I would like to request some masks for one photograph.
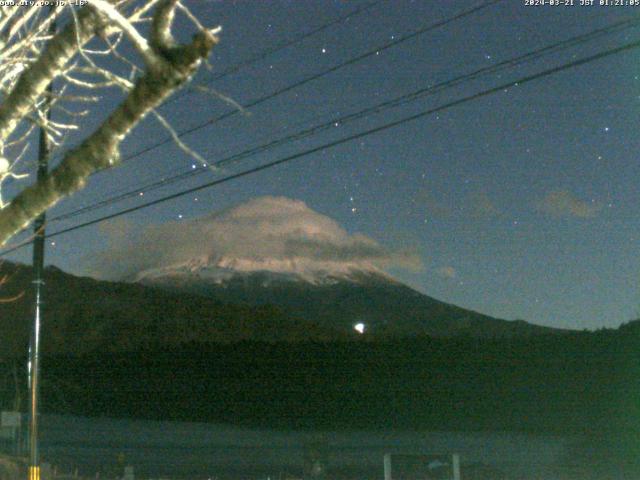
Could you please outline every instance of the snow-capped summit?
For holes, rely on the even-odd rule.
[[[396,282],[393,278],[372,264],[366,265],[357,262],[317,261],[306,258],[242,258],[226,257],[198,257],[179,263],[163,267],[150,269],[140,272],[132,279],[136,282],[147,283],[161,283],[165,284],[173,282],[182,283],[186,280],[198,281],[222,285],[236,278],[243,277],[254,274],[260,274],[265,285],[290,281],[295,281],[307,283],[311,285],[327,285],[345,281],[356,283],[360,283],[367,278],[385,279],[390,282]]]
[[[364,276],[391,278],[385,271],[388,267],[415,268],[421,262],[416,255],[393,250],[362,234],[348,232],[334,220],[311,209],[303,202],[281,197],[260,197],[218,213],[196,219],[148,227],[137,239],[120,231],[112,243],[114,247],[98,258],[93,270],[102,278],[113,280],[153,281],[161,277],[196,276],[214,282],[225,282],[230,276],[259,273],[317,284],[331,282],[337,279],[353,281]]]

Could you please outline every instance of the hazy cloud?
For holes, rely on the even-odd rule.
[[[602,206],[596,202],[587,202],[580,200],[567,190],[556,190],[549,193],[541,200],[536,205],[538,210],[556,217],[569,216],[581,218],[589,218],[593,217],[601,210]]]
[[[499,216],[501,213],[486,192],[478,192],[471,195],[469,199],[470,209],[473,216],[477,218],[489,218]]]
[[[457,272],[454,267],[450,266],[443,266],[443,267],[438,268],[437,273],[441,276],[448,279],[453,279],[457,277]]]
[[[413,195],[413,201],[417,207],[423,208],[425,215],[436,217],[445,218],[449,217],[453,212],[453,208],[439,199],[428,189],[425,188],[420,190]]]
[[[320,269],[324,266],[368,266],[382,269],[396,267],[411,269],[421,269],[421,259],[414,253],[387,249],[371,238],[358,234],[351,235],[332,219],[310,209],[304,202],[281,197],[260,197],[224,211],[194,220],[168,223],[148,227],[139,232],[125,224],[113,224],[106,229],[110,236],[108,250],[88,261],[90,275],[108,279],[122,279],[129,278],[142,271],[185,262],[195,258],[203,258],[213,261],[220,259],[240,259],[243,265],[249,265],[253,262],[267,264],[271,261],[280,265],[289,261],[294,265]]]

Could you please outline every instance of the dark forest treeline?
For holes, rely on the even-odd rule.
[[[94,416],[125,417],[162,420],[221,422],[252,427],[311,429],[400,429],[459,431],[515,431],[557,435],[577,434],[582,439],[568,461],[590,463],[595,457],[603,470],[624,468],[640,474],[640,321],[616,329],[517,339],[419,338],[389,341],[289,342],[188,343],[168,348],[150,347],[127,353],[90,353],[79,355],[47,356],[43,359],[42,400],[44,412]],[[15,391],[5,385],[3,408],[11,404]]]
[[[393,428],[455,430],[505,430],[547,433],[640,431],[640,325],[633,323],[616,330],[501,340],[419,338],[381,342],[360,341],[295,343],[238,342],[234,344],[190,343],[166,349],[149,348],[129,353],[95,353],[78,356],[59,356],[44,358],[43,404],[46,411],[86,415],[123,416],[164,420],[221,421],[259,426],[307,428]]]

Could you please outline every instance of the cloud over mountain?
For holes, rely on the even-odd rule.
[[[578,199],[570,192],[566,190],[555,190],[550,192],[541,200],[537,204],[538,210],[556,217],[569,216],[581,218],[590,218],[595,216],[601,209],[601,205],[595,202],[586,202]]]
[[[457,272],[454,267],[450,266],[444,266],[437,269],[437,273],[441,276],[448,279],[453,279],[457,277]]]
[[[110,248],[88,262],[90,275],[106,279],[127,279],[142,271],[156,269],[197,259],[211,263],[222,263],[249,271],[253,269],[274,269],[278,271],[314,270],[377,269],[395,268],[416,269],[421,267],[420,259],[414,253],[390,250],[369,237],[359,234],[350,234],[334,220],[311,209],[303,202],[282,197],[260,197],[218,213],[188,221],[174,222],[151,226],[139,232],[123,235],[123,231],[130,230],[127,225],[111,225]]]

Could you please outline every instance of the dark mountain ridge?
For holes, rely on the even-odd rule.
[[[310,338],[322,341],[344,339],[345,335],[323,326],[289,315],[281,309],[270,305],[252,307],[245,305],[229,305],[216,300],[182,292],[173,292],[142,285],[101,281],[86,277],[77,277],[66,273],[55,267],[47,267],[44,274],[45,284],[44,294],[42,348],[45,353],[71,353],[78,354],[96,351],[134,351],[144,347],[168,347],[194,341],[226,343],[246,340],[283,341],[302,341]],[[0,265],[0,277],[7,274],[7,281],[0,292],[1,298],[14,300],[0,303],[1,356],[21,355],[26,352],[33,313],[32,269],[27,266],[5,262]]]
[[[223,283],[212,283],[196,276],[183,277],[179,280],[169,277],[146,284],[101,281],[68,274],[55,267],[47,267],[45,271],[44,314],[44,351],[52,353],[102,351],[128,351],[151,345],[170,346],[192,341],[227,343],[246,340],[263,341],[330,341],[354,339],[353,324],[361,322],[367,326],[366,338],[372,341],[390,338],[422,336],[447,337],[462,336],[493,338],[530,336],[561,331],[520,321],[501,320],[438,301],[382,276],[366,275],[348,280],[335,278],[317,285],[263,272],[235,275]],[[0,326],[3,336],[0,354],[13,354],[26,349],[32,309],[32,272],[30,267],[4,261],[0,266],[0,275],[8,275],[8,280],[2,287],[3,298],[21,297],[13,301],[0,303]]]
[[[147,285],[158,286],[169,291],[182,291],[202,296],[226,303],[253,306],[274,305],[293,315],[342,332],[350,332],[357,323],[364,324],[369,335],[380,337],[394,336],[409,337],[419,335],[442,337],[466,336],[490,338],[497,337],[515,337],[566,332],[564,330],[536,325],[521,320],[513,321],[495,318],[434,299],[386,276],[364,272],[353,272],[347,277],[325,277],[322,282],[311,283],[291,276],[262,271],[258,272],[242,272],[221,280],[195,274],[171,274],[141,281]]]

